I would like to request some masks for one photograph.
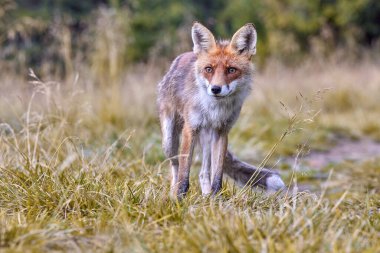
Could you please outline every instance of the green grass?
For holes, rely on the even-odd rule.
[[[247,102],[240,118],[230,137],[232,150],[240,157],[257,165],[266,160],[266,166],[279,169],[287,185],[291,186],[290,190],[270,196],[259,190],[238,188],[229,180],[225,181],[220,195],[214,198],[201,197],[196,170],[199,165],[195,163],[192,175],[190,192],[181,203],[169,199],[169,169],[160,147],[160,133],[155,107],[155,85],[162,74],[153,68],[135,69],[122,78],[124,85],[96,87],[92,75],[84,72],[78,80],[57,83],[42,81],[35,77],[28,83],[11,75],[4,77],[0,87],[0,252],[45,252],[56,251],[79,252],[380,252],[380,215],[379,160],[351,162],[343,161],[339,164],[318,170],[309,167],[307,171],[294,169],[283,160],[315,150],[328,150],[341,138],[377,138],[380,119],[376,116],[380,111],[378,104],[380,77],[375,63],[364,62],[355,66],[326,63],[327,66],[307,65],[298,70],[272,67],[273,71],[258,73],[254,93]],[[313,190],[299,193],[297,187],[306,186]],[[357,85],[365,78],[366,86]]]

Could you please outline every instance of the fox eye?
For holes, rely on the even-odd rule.
[[[212,67],[205,67],[205,71],[208,73],[212,73],[213,70]]]
[[[236,72],[236,68],[230,67],[228,68],[227,69],[227,73],[232,74]]]

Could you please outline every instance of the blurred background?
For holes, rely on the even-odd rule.
[[[380,72],[380,0],[270,0],[266,1],[248,0],[223,1],[133,0],[97,0],[89,1],[67,0],[0,0],[0,122],[6,122],[20,134],[31,133],[30,124],[35,124],[35,134],[44,129],[51,146],[57,145],[67,135],[77,136],[87,145],[104,146],[106,141],[115,141],[123,131],[131,131],[131,137],[128,142],[131,148],[126,153],[132,160],[141,158],[141,154],[153,164],[164,159],[160,146],[160,134],[155,103],[156,86],[177,54],[193,49],[190,33],[193,20],[199,20],[212,31],[217,38],[230,38],[237,29],[249,22],[254,23],[258,32],[258,45],[257,54],[253,60],[257,69],[253,94],[249,98],[243,109],[241,118],[231,133],[231,143],[240,157],[255,163],[262,161],[272,151],[271,166],[281,167],[291,165],[295,154],[324,151],[352,140],[367,140],[364,144],[350,146],[348,153],[356,153],[355,157],[365,157],[380,154],[380,147],[371,142],[380,140]],[[53,136],[48,127],[55,130],[58,124],[62,132]],[[373,152],[362,154],[368,145],[375,147]],[[339,156],[338,162],[345,159],[347,152]],[[322,167],[328,165],[328,161],[317,166]]]
[[[38,74],[66,76],[84,65],[100,75],[113,77],[118,75],[130,65],[152,61],[172,60],[178,53],[191,49],[190,27],[193,21],[198,19],[219,37],[228,38],[240,27],[247,22],[255,23],[258,33],[258,55],[255,62],[260,68],[264,67],[268,59],[274,58],[288,64],[296,65],[303,61],[305,57],[329,57],[333,54],[340,57],[355,59],[362,57],[365,51],[380,52],[380,2],[376,0],[315,0],[311,1],[295,0],[270,0],[266,1],[248,0],[225,1],[221,0],[208,1],[148,0],[98,0],[88,1],[66,0],[1,0],[0,11],[0,65],[3,70],[25,73],[25,69],[32,67]]]

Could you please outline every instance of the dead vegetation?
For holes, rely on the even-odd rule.
[[[73,251],[98,252],[112,251],[119,252],[243,252],[252,251],[273,252],[277,251],[302,252],[379,252],[380,221],[378,175],[380,171],[378,160],[368,157],[361,161],[343,161],[321,169],[322,177],[317,175],[313,168],[298,166],[308,152],[328,150],[344,138],[353,140],[364,138],[379,140],[380,124],[378,99],[380,95],[380,80],[379,63],[364,60],[355,64],[311,61],[294,70],[272,62],[264,71],[258,71],[254,89],[231,136],[231,148],[239,156],[256,165],[262,164],[279,169],[291,190],[280,195],[268,196],[260,192],[241,190],[229,182],[225,182],[223,192],[215,199],[202,198],[197,187],[192,187],[186,199],[180,204],[169,200],[168,162],[164,160],[160,145],[160,135],[155,106],[155,86],[162,74],[162,69],[150,65],[133,67],[120,76],[100,85],[91,71],[82,70],[62,81],[45,77],[41,80],[31,71],[27,82],[21,74],[3,73],[0,88],[0,251],[9,252]],[[308,184],[313,192],[297,192],[297,185]]]

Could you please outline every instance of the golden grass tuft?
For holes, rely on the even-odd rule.
[[[295,163],[310,151],[330,149],[340,137],[375,138],[380,121],[379,114],[380,76],[378,63],[364,61],[353,65],[345,64],[309,62],[295,70],[273,63],[263,72],[258,72],[253,93],[245,104],[241,117],[230,136],[232,150],[246,160],[258,165],[263,161],[268,167],[285,168],[281,173],[291,189],[283,193],[269,196],[260,191],[242,190],[229,181],[225,181],[221,195],[211,199],[201,197],[194,168],[189,195],[180,204],[169,199],[168,162],[164,159],[160,146],[160,134],[155,105],[155,86],[162,74],[161,69],[151,65],[131,67],[128,72],[112,80],[113,84],[97,86],[93,72],[84,70],[59,83],[39,79],[32,71],[28,82],[15,75],[3,73],[0,88],[0,252],[45,252],[53,251],[78,252],[284,252],[380,252],[379,242],[380,224],[378,174],[378,160],[341,162],[332,172],[325,168],[330,175],[326,180],[316,177],[319,171],[297,169]],[[306,180],[316,190],[312,192],[296,192]]]

